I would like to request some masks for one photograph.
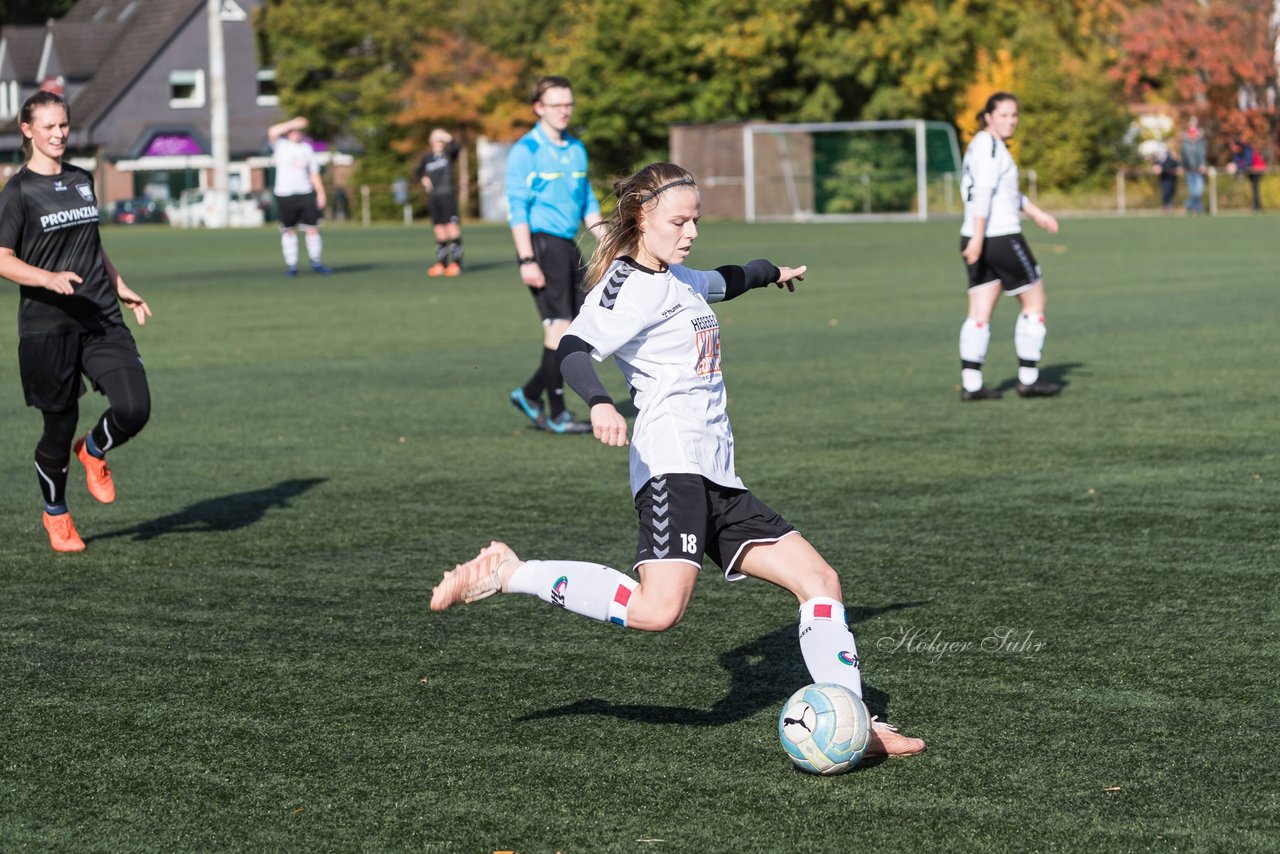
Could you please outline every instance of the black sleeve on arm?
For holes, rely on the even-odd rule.
[[[557,357],[564,381],[591,407],[601,403],[613,403],[613,400],[601,382],[595,369],[591,355],[592,346],[576,335],[566,335],[561,338],[557,351]]]
[[[726,283],[726,288],[723,300],[727,301],[743,294],[748,290],[765,286],[776,282],[781,275],[779,268],[766,260],[758,259],[750,262],[744,266],[728,265],[716,268],[717,272],[723,277]]]

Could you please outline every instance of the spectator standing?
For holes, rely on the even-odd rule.
[[[1205,186],[1205,176],[1207,172],[1206,141],[1203,133],[1200,128],[1197,117],[1193,116],[1188,119],[1188,125],[1181,142],[1181,165],[1185,175],[1188,194],[1186,209],[1188,213],[1204,213],[1203,197]]]

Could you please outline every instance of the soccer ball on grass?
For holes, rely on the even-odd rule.
[[[847,772],[860,760],[867,746],[870,732],[870,716],[861,699],[849,689],[835,683],[820,683],[809,685],[795,692],[785,704],[779,718],[778,729],[781,742],[792,761],[799,769],[813,774],[832,775]]]

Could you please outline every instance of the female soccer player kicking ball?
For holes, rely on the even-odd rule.
[[[592,259],[586,281],[597,282],[557,350],[565,380],[589,404],[593,434],[607,446],[628,445],[627,424],[598,378],[592,362],[613,355],[631,388],[638,411],[630,456],[631,485],[639,517],[638,582],[614,569],[587,562],[522,560],[508,546],[497,541],[448,573],[434,589],[430,608],[439,611],[501,592],[527,593],[574,613],[636,629],[661,632],[677,624],[687,608],[704,554],[723,569],[728,581],[754,576],[792,592],[800,603],[800,646],[805,663],[814,682],[836,682],[862,696],[859,656],[847,625],[838,574],[789,523],[749,492],[737,476],[720,359],[719,325],[709,305],[773,283],[792,291],[807,268],[776,267],[764,259],[704,272],[683,266],[698,232],[700,194],[691,174],[674,164],[653,164],[615,185],[618,201]],[[902,735],[886,723],[874,720],[867,755],[911,755],[925,750],[924,741]]]

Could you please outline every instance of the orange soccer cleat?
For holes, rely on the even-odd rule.
[[[55,551],[69,553],[85,551],[85,544],[78,534],[75,528],[69,513],[54,515],[44,512],[43,517],[43,524],[49,536],[51,546]]]
[[[445,274],[446,270],[443,263],[437,262],[427,270],[427,275],[431,277],[438,277]]]
[[[86,470],[86,482],[88,490],[95,499],[102,503],[110,503],[114,501],[115,495],[115,489],[111,473],[104,459],[97,458],[87,451],[85,438],[81,437],[73,446],[74,452]]]
[[[451,262],[445,269],[443,274],[447,277],[455,277],[461,274],[462,270],[460,265],[456,262]]]
[[[430,606],[432,611],[441,611],[459,604],[475,602],[504,590],[509,580],[521,563],[514,551],[504,543],[494,541],[474,558],[445,573],[440,583],[433,588]]]
[[[908,737],[898,733],[897,728],[873,717],[867,746],[864,755],[868,757],[891,756],[906,756],[918,754],[924,751],[926,746],[924,740]]]

